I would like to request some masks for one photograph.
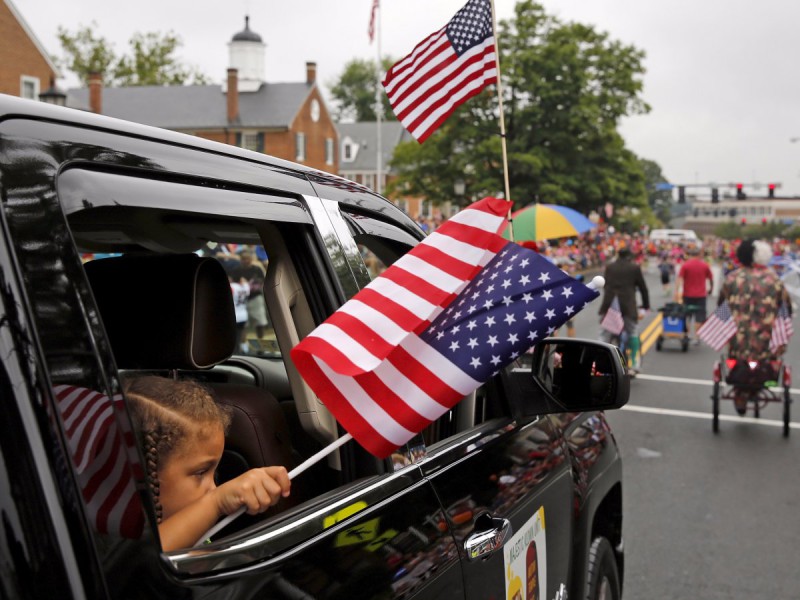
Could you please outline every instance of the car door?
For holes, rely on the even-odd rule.
[[[502,377],[497,377],[440,418],[422,433],[423,443],[418,447],[415,459],[426,478],[433,485],[443,509],[436,527],[452,531],[462,561],[467,598],[497,597],[504,592],[509,599],[518,588],[523,598],[552,598],[561,585],[568,582],[572,532],[573,482],[565,442],[556,417],[541,417],[519,422],[511,419]],[[372,277],[376,276],[413,242],[409,235],[392,224],[363,214],[346,214],[351,232]],[[470,543],[476,548],[495,528],[504,538],[495,551],[470,557],[465,545]]]
[[[35,322],[46,377],[53,386],[79,386],[108,405],[115,398],[114,420],[128,433],[131,428],[118,398],[119,376],[100,314],[82,269],[82,260],[92,253],[129,252],[165,253],[195,251],[209,241],[270,245],[277,242],[263,237],[271,234],[292,247],[284,275],[300,278],[305,296],[314,299],[313,317],[319,320],[343,301],[347,290],[356,288],[349,264],[338,259],[337,237],[310,187],[303,189],[297,173],[282,179],[281,170],[259,164],[256,154],[245,161],[225,155],[225,147],[217,147],[218,155],[159,143],[148,129],[148,140],[105,131],[18,122],[5,123],[6,144],[0,129],[5,208],[16,259],[23,266],[25,291]],[[398,461],[376,461],[351,443],[329,465],[325,488],[283,512],[224,534],[201,548],[164,553],[159,548],[154,512],[142,481],[141,455],[133,448],[110,448],[145,502],[133,511],[146,512],[147,522],[143,536],[124,538],[92,521],[84,490],[71,490],[76,510],[86,515],[84,527],[69,530],[95,546],[81,558],[88,566],[82,569],[95,588],[116,597],[279,598],[463,598],[461,563],[448,527],[439,528],[441,504],[419,467],[398,455]],[[53,419],[54,434],[68,440],[76,428],[45,393]],[[209,378],[247,375],[232,364],[206,371]],[[269,316],[277,331],[287,331],[289,311]],[[63,168],[64,157],[79,153],[81,161],[71,169]],[[62,474],[78,468],[64,460],[51,467]],[[81,478],[70,474],[63,485]],[[268,188],[257,186],[268,176]],[[102,573],[103,582],[88,573]],[[234,172],[243,180],[229,179]]]
[[[498,378],[480,389],[475,399],[456,406],[450,422],[467,424],[473,418],[475,425],[451,435],[434,434],[431,439],[443,438],[428,446],[426,459],[420,463],[423,473],[432,484],[443,506],[462,559],[467,598],[503,597],[508,598],[549,599],[555,597],[562,585],[568,584],[573,524],[573,481],[566,446],[555,416],[545,416],[519,421],[505,415],[502,381]]]

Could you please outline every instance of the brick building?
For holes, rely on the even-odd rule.
[[[0,0],[0,73],[0,93],[37,100],[40,94],[49,89],[57,75],[57,68],[43,47],[10,0]]]
[[[245,17],[245,29],[234,35],[229,44],[229,66],[225,83],[221,85],[103,87],[100,75],[90,78],[89,87],[70,90],[68,102],[71,106],[85,106],[93,112],[195,135],[199,137],[243,147],[334,173],[338,173],[337,132],[316,81],[316,63],[306,62],[305,81],[286,83],[268,83],[265,76],[264,61],[265,45],[259,35],[249,28],[249,17]]]

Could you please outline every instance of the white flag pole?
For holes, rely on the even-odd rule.
[[[492,22],[492,30],[494,42],[496,60],[497,80],[497,90],[499,106],[499,115],[503,168],[505,199],[511,201],[508,170],[507,148],[506,141],[506,133],[504,119],[503,93],[501,80],[500,57],[497,26],[496,22],[495,1],[491,0]],[[510,241],[514,242],[513,221],[511,217],[511,205],[509,205],[508,219],[509,223],[508,229]]]
[[[351,434],[347,433],[339,438],[304,461],[299,465],[287,473],[290,480],[303,472],[318,462],[323,458],[347,442],[353,439]],[[211,528],[195,543],[194,547],[201,546],[204,542],[244,513],[246,510],[246,506],[242,506],[231,514],[226,516]]]
[[[375,190],[380,196],[383,192],[382,187],[382,120],[383,114],[382,91],[382,77],[381,44],[381,12],[380,0],[376,0],[376,7],[377,12],[376,23],[377,71],[378,78],[375,97],[375,106],[377,130],[376,157],[376,185]]]

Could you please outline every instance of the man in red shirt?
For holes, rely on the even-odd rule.
[[[693,344],[698,345],[697,330],[706,319],[706,298],[713,288],[713,275],[708,264],[699,257],[700,251],[699,246],[691,245],[687,251],[689,258],[681,265],[676,282],[675,297],[678,302],[682,301],[687,311],[687,317],[693,317],[694,323],[694,333]]]

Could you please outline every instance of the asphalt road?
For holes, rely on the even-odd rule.
[[[607,413],[623,456],[624,531],[626,562],[624,597],[629,600],[800,598],[800,402],[794,402],[790,438],[782,438],[782,404],[769,404],[758,419],[738,417],[731,401],[722,401],[720,432],[714,435],[711,422],[711,372],[717,353],[707,346],[693,346],[684,354],[675,340],[666,340],[660,353],[652,346],[644,357],[642,372],[632,383],[630,401],[625,408]],[[577,336],[598,339],[597,306],[588,306],[576,319]],[[792,396],[800,400],[800,333],[791,342],[786,361],[798,368]],[[667,302],[654,270],[645,274],[655,310]],[[646,326],[655,316],[653,312],[642,324]]]

